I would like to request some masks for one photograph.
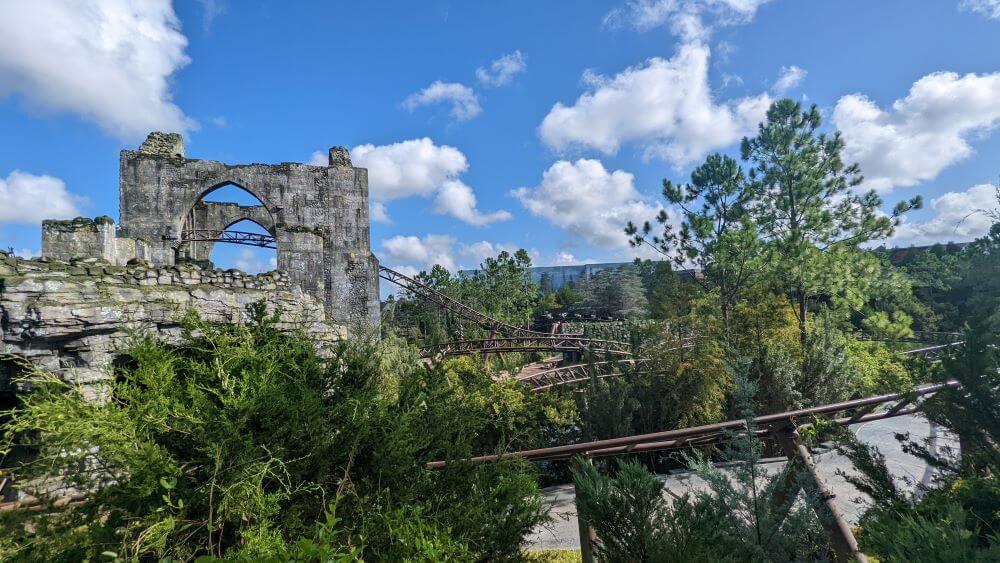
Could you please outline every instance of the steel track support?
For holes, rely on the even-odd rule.
[[[867,563],[867,559],[860,551],[856,539],[850,526],[834,502],[835,495],[825,483],[819,474],[817,465],[805,444],[802,440],[794,423],[773,432],[790,463],[798,463],[804,472],[804,478],[801,482],[818,500],[819,504],[816,508],[821,523],[829,535],[834,551],[836,561],[840,562],[855,561]]]
[[[582,516],[577,507],[577,516],[579,539],[582,559],[582,563],[595,563],[594,546],[597,540],[596,532],[593,528]],[[587,457],[577,456],[573,458],[573,464],[575,469],[579,470],[583,464],[590,464],[591,460]],[[579,498],[580,491],[574,478],[574,490],[575,498]]]

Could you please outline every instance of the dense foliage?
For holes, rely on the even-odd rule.
[[[808,494],[802,503],[781,496],[779,490],[786,477],[787,468],[774,472],[761,463],[763,444],[751,434],[734,435],[722,455],[727,467],[722,470],[698,455],[687,459],[688,463],[708,487],[668,499],[663,492],[664,484],[637,462],[620,462],[613,475],[601,474],[594,465],[582,461],[573,472],[578,492],[577,505],[579,512],[595,529],[599,542],[596,548],[601,561],[616,562],[701,561],[787,561],[824,559],[830,548],[813,507],[814,497]],[[752,403],[753,385],[737,376],[737,395],[748,429],[754,430]]]
[[[125,355],[103,402],[88,401],[77,387],[41,373],[27,376],[32,389],[5,429],[8,444],[27,444],[36,451],[31,462],[16,469],[21,489],[50,500],[64,492],[50,489],[54,479],[87,495],[87,501],[46,512],[23,511],[3,514],[1,547],[3,560],[78,561],[108,553],[127,560],[169,557],[182,562],[204,554],[231,559],[284,559],[303,550],[380,560],[426,560],[509,557],[519,552],[523,536],[541,520],[534,468],[511,461],[486,465],[451,464],[439,472],[425,468],[426,460],[459,458],[486,451],[536,445],[560,407],[515,386],[435,366],[420,366],[413,351],[394,342],[342,344],[322,359],[303,335],[281,333],[258,307],[248,323],[215,327],[188,317],[182,342],[175,346],[140,338]]]

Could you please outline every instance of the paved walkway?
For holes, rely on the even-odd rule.
[[[893,434],[909,432],[914,440],[933,436],[936,447],[951,447],[957,449],[957,443],[952,437],[944,435],[917,414],[855,425],[851,427],[862,442],[876,446],[886,458],[887,465],[901,486],[912,489],[915,483],[930,483],[934,474],[933,469],[920,459],[903,452]],[[553,486],[542,490],[553,522],[538,528],[529,537],[529,549],[579,549],[579,538],[575,511],[573,485]],[[861,494],[836,473],[839,468],[849,473],[855,472],[847,459],[834,451],[829,451],[814,456],[817,460],[821,474],[835,494],[838,506],[850,523],[856,523],[865,508],[859,502]],[[666,484],[665,489],[676,494],[681,494],[704,486],[704,481],[689,472],[684,471],[659,476]],[[773,473],[783,467],[784,461],[775,461],[767,464],[767,469]],[[910,485],[904,485],[903,479],[909,480]]]

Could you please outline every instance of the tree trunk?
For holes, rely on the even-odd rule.
[[[798,307],[798,319],[800,340],[800,344],[805,347],[807,335],[807,306],[806,293],[804,288],[804,284],[800,281],[797,291]]]

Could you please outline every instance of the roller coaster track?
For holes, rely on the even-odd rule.
[[[511,337],[455,341],[443,344],[438,347],[421,351],[426,357],[436,353],[442,356],[448,356],[489,353],[524,352],[554,352],[605,355],[632,356],[630,345],[621,342],[586,338],[574,335],[541,335],[543,336]]]
[[[554,367],[550,369],[533,373],[525,377],[515,377],[515,379],[527,386],[531,391],[537,392],[561,386],[572,385],[589,381],[593,376],[599,379],[617,376],[624,368],[631,368],[637,371],[643,371],[648,360],[644,358],[629,358],[625,359],[586,363],[578,363]],[[962,340],[900,352],[904,355],[913,356],[933,360],[962,345]],[[694,345],[693,339],[687,339],[680,347],[689,348]]]
[[[492,462],[502,458],[518,457],[534,461],[566,460],[578,455],[589,457],[611,456],[623,454],[676,449],[694,445],[716,444],[733,439],[733,433],[747,433],[747,422],[741,419],[689,428],[538,449],[474,457],[464,461],[471,462]],[[789,425],[800,428],[811,426],[816,417],[838,425],[849,425],[910,414],[919,411],[925,399],[944,389],[958,389],[960,384],[956,381],[922,385],[909,391],[875,396],[803,409],[772,414],[756,417],[754,435],[765,436],[775,431],[787,429]],[[437,461],[428,463],[431,468],[441,468],[448,462]]]
[[[927,399],[942,391],[960,390],[957,380],[942,383],[923,385],[906,392],[881,395],[757,417],[751,421],[741,419],[700,426],[529,450],[479,456],[459,461],[463,463],[487,463],[514,458],[537,462],[573,460],[575,464],[588,464],[592,458],[651,452],[658,452],[712,445],[720,445],[743,436],[775,440],[788,460],[784,477],[780,479],[774,494],[783,503],[792,503],[803,488],[820,501],[814,507],[829,538],[837,561],[866,561],[860,551],[852,529],[835,501],[835,495],[817,469],[818,458],[814,458],[808,444],[802,437],[802,431],[815,426],[820,421],[828,425],[846,426],[919,413]],[[580,518],[578,522],[584,561],[594,561],[589,549],[596,536],[589,523]],[[430,469],[441,469],[454,461],[442,460],[426,463]],[[777,513],[779,526],[787,514],[787,509]]]
[[[396,285],[412,293],[437,304],[461,317],[480,325],[488,331],[507,335],[513,337],[551,337],[548,333],[534,331],[503,322],[464,304],[410,277],[381,265],[379,271],[379,277]]]

